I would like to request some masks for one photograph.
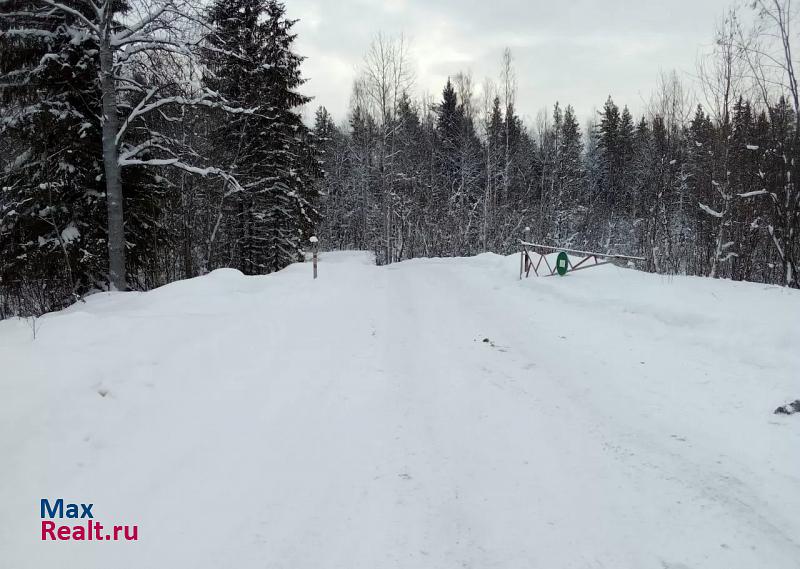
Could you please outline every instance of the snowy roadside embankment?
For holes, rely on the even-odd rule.
[[[518,279],[518,256],[418,260],[377,268],[364,253],[324,253],[316,282],[308,265],[295,265],[275,275],[250,278],[228,269],[145,293],[103,294],[38,320],[36,341],[25,321],[0,321],[0,566],[4,569],[189,567],[196,568],[552,568],[709,569],[796,568],[800,554],[800,415],[773,415],[773,409],[800,396],[800,293],[778,287],[687,277],[668,278],[607,266],[558,277]],[[43,542],[40,538],[40,498],[94,503],[95,518],[139,526],[137,542]]]

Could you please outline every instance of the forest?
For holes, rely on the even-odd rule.
[[[205,7],[189,0],[0,0],[0,318],[44,314],[103,290],[145,290],[228,266],[249,275],[272,273],[302,259],[313,235],[326,250],[356,249],[373,251],[380,265],[413,258],[515,252],[522,237],[544,244],[642,256],[647,271],[798,286],[800,194],[795,184],[800,163],[800,96],[794,64],[793,13],[787,0],[761,0],[708,24],[713,46],[700,57],[692,79],[664,70],[643,114],[636,116],[611,93],[584,125],[568,101],[555,102],[528,124],[514,110],[520,98],[512,50],[498,54],[498,76],[477,83],[468,70],[455,70],[436,96],[418,93],[409,43],[405,38],[377,34],[367,49],[353,86],[348,117],[338,123],[322,105],[302,116],[315,102],[301,93],[303,56],[295,48],[294,18],[279,0],[215,0]]]

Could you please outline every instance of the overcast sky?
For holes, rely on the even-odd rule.
[[[471,71],[475,85],[480,85],[485,77],[498,78],[503,47],[512,49],[518,81],[517,109],[529,123],[539,110],[556,102],[573,105],[583,120],[601,106],[610,93],[619,105],[627,104],[636,115],[642,111],[660,71],[675,69],[689,80],[695,73],[697,54],[711,45],[714,27],[732,0],[322,0],[287,0],[287,16],[301,20],[294,28],[299,35],[296,50],[307,57],[302,73],[309,80],[303,91],[315,97],[307,112],[311,114],[320,103],[328,108],[337,121],[345,119],[354,75],[372,38],[380,31],[388,35],[405,34],[412,44],[416,79],[415,94],[432,93],[438,99],[446,79],[460,71]]]

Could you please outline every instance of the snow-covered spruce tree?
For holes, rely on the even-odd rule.
[[[503,129],[503,120],[499,96],[495,95],[489,100],[493,86],[488,80],[485,89],[485,95],[487,99],[484,111],[484,142],[485,164],[485,189],[483,201],[484,211],[484,219],[482,241],[482,250],[487,251],[492,249],[497,231],[498,205],[498,190],[502,187]]]
[[[557,187],[554,218],[553,238],[556,243],[566,245],[570,244],[571,235],[577,224],[576,216],[579,212],[578,201],[584,182],[584,171],[582,159],[583,151],[583,141],[581,132],[572,106],[567,104],[560,125],[560,132],[558,136],[557,161],[557,168],[558,176],[556,182]]]
[[[101,91],[99,81],[96,39],[88,34],[76,34],[72,25],[80,16],[53,9],[48,19],[37,16],[35,2],[0,3],[0,136],[13,147],[0,171],[0,284],[3,297],[16,299],[14,312],[35,313],[59,308],[104,281],[107,244],[100,108]],[[154,244],[160,239],[157,221],[159,194],[149,173],[136,168],[126,180],[125,208],[130,212],[127,225],[133,266],[147,265]],[[89,12],[85,6],[74,5],[81,15]]]
[[[402,93],[398,104],[395,136],[396,170],[395,195],[396,202],[394,210],[397,220],[395,224],[397,259],[401,260],[414,257],[423,242],[417,231],[423,215],[420,196],[428,193],[426,170],[427,161],[426,134],[419,113],[418,107],[412,102],[406,93]]]
[[[654,196],[650,190],[653,185],[653,171],[651,167],[653,163],[656,150],[652,130],[646,119],[642,115],[635,128],[633,140],[634,153],[630,165],[631,190],[633,197],[630,210],[631,214],[631,223],[634,229],[631,236],[630,249],[634,254],[645,256],[649,259],[645,266],[649,271],[654,268],[649,246],[651,234],[650,229],[651,225],[648,221]],[[587,174],[591,163],[587,160]]]
[[[169,133],[152,129],[147,120],[156,115],[166,124],[179,122],[181,109],[200,106],[226,109],[230,113],[244,113],[248,111],[228,106],[217,94],[208,91],[196,92],[191,75],[198,36],[195,24],[199,21],[196,3],[190,0],[99,0],[92,2],[81,0],[0,0],[3,17],[17,38],[50,38],[54,32],[68,36],[75,43],[93,46],[82,55],[92,60],[100,88],[100,104],[92,103],[92,112],[100,121],[102,140],[99,156],[102,160],[107,212],[108,277],[111,288],[123,290],[128,286],[126,259],[128,243],[124,218],[123,171],[142,166],[162,168],[171,167],[202,175],[216,174],[226,176],[225,172],[206,164],[204,159]],[[28,70],[9,67],[9,76],[23,83]]]
[[[689,273],[694,274],[707,274],[712,277],[717,275],[717,264],[721,260],[718,251],[724,237],[723,231],[724,227],[721,218],[709,214],[703,208],[712,203],[721,195],[719,182],[715,177],[724,159],[724,148],[720,143],[720,131],[699,103],[687,130],[687,165],[692,175],[689,181],[690,193],[698,203],[701,210],[695,222],[695,233],[694,253],[690,262],[691,267]]]
[[[351,174],[352,181],[349,186],[354,194],[355,207],[354,212],[355,221],[354,240],[355,248],[378,250],[382,228],[380,210],[378,206],[380,198],[378,194],[378,170],[376,156],[379,137],[379,130],[374,118],[354,95],[353,106],[350,115],[350,130],[348,154],[353,170]]]
[[[601,188],[605,201],[612,206],[621,201],[621,177],[620,166],[622,162],[620,123],[620,116],[619,109],[610,96],[609,96],[600,114],[601,120],[598,126],[598,143],[602,158],[602,169]]]
[[[499,219],[502,223],[498,228],[496,243],[491,249],[503,253],[511,252],[515,246],[522,228],[526,224],[522,221],[531,217],[529,210],[533,200],[533,192],[539,176],[539,169],[536,144],[527,131],[512,102],[506,105],[503,126],[503,141],[505,148],[501,158],[503,167],[503,184],[499,198],[501,214]]]
[[[317,185],[321,200],[320,211],[322,219],[318,231],[318,235],[327,248],[347,249],[349,244],[353,242],[352,234],[353,214],[356,208],[353,202],[354,192],[347,192],[347,186],[351,168],[347,151],[347,139],[335,124],[331,115],[323,105],[316,110],[313,132],[326,175],[317,181]]]
[[[91,280],[94,267],[91,242],[87,242],[91,227],[98,220],[91,218],[102,189],[95,179],[103,171],[97,160],[98,139],[91,136],[89,118],[93,115],[82,101],[98,101],[96,83],[79,70],[92,63],[86,61],[84,45],[70,46],[70,37],[60,31],[60,22],[56,19],[37,36],[17,33],[17,24],[22,16],[15,16],[13,12],[23,12],[28,3],[19,2],[0,7],[0,93],[2,97],[0,137],[14,143],[13,156],[8,156],[0,177],[1,196],[0,211],[0,279],[3,297],[16,299],[16,311],[29,312],[45,311],[65,303]],[[84,262],[82,267],[77,266],[81,257]]]
[[[468,75],[458,74],[456,78],[457,92],[449,78],[442,92],[442,100],[437,109],[438,162],[438,198],[445,207],[436,227],[440,235],[435,239],[440,254],[448,255],[471,254],[477,251],[482,238],[481,231],[482,200],[485,195],[484,181],[485,177],[483,151],[475,130],[472,103],[471,83]]]
[[[238,250],[235,263],[246,274],[262,274],[278,270],[300,258],[305,245],[319,219],[317,207],[319,193],[315,181],[323,174],[313,135],[303,123],[298,108],[311,100],[297,91],[303,81],[300,70],[303,58],[291,51],[295,36],[291,31],[295,21],[286,18],[284,5],[276,0],[216,0],[208,12],[208,24],[212,30],[204,50],[204,61],[208,70],[204,80],[209,88],[241,106],[254,109],[254,113],[234,118],[222,126],[216,138],[219,144],[217,151],[225,160],[243,188],[229,196],[227,228]]]

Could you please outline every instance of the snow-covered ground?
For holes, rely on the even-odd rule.
[[[455,568],[796,569],[800,564],[800,415],[773,416],[773,408],[800,396],[800,293],[777,287],[695,278],[668,278],[607,266],[559,277],[518,280],[518,258],[483,255],[469,259],[418,260],[377,268],[364,253],[325,253],[315,282],[309,265],[295,265],[275,275],[250,278],[228,269],[143,294],[104,294],[39,320],[35,342],[28,322],[0,321],[0,568],[441,569]],[[97,522],[139,525],[138,542],[41,542],[39,499],[60,497],[70,502],[91,502]]]

